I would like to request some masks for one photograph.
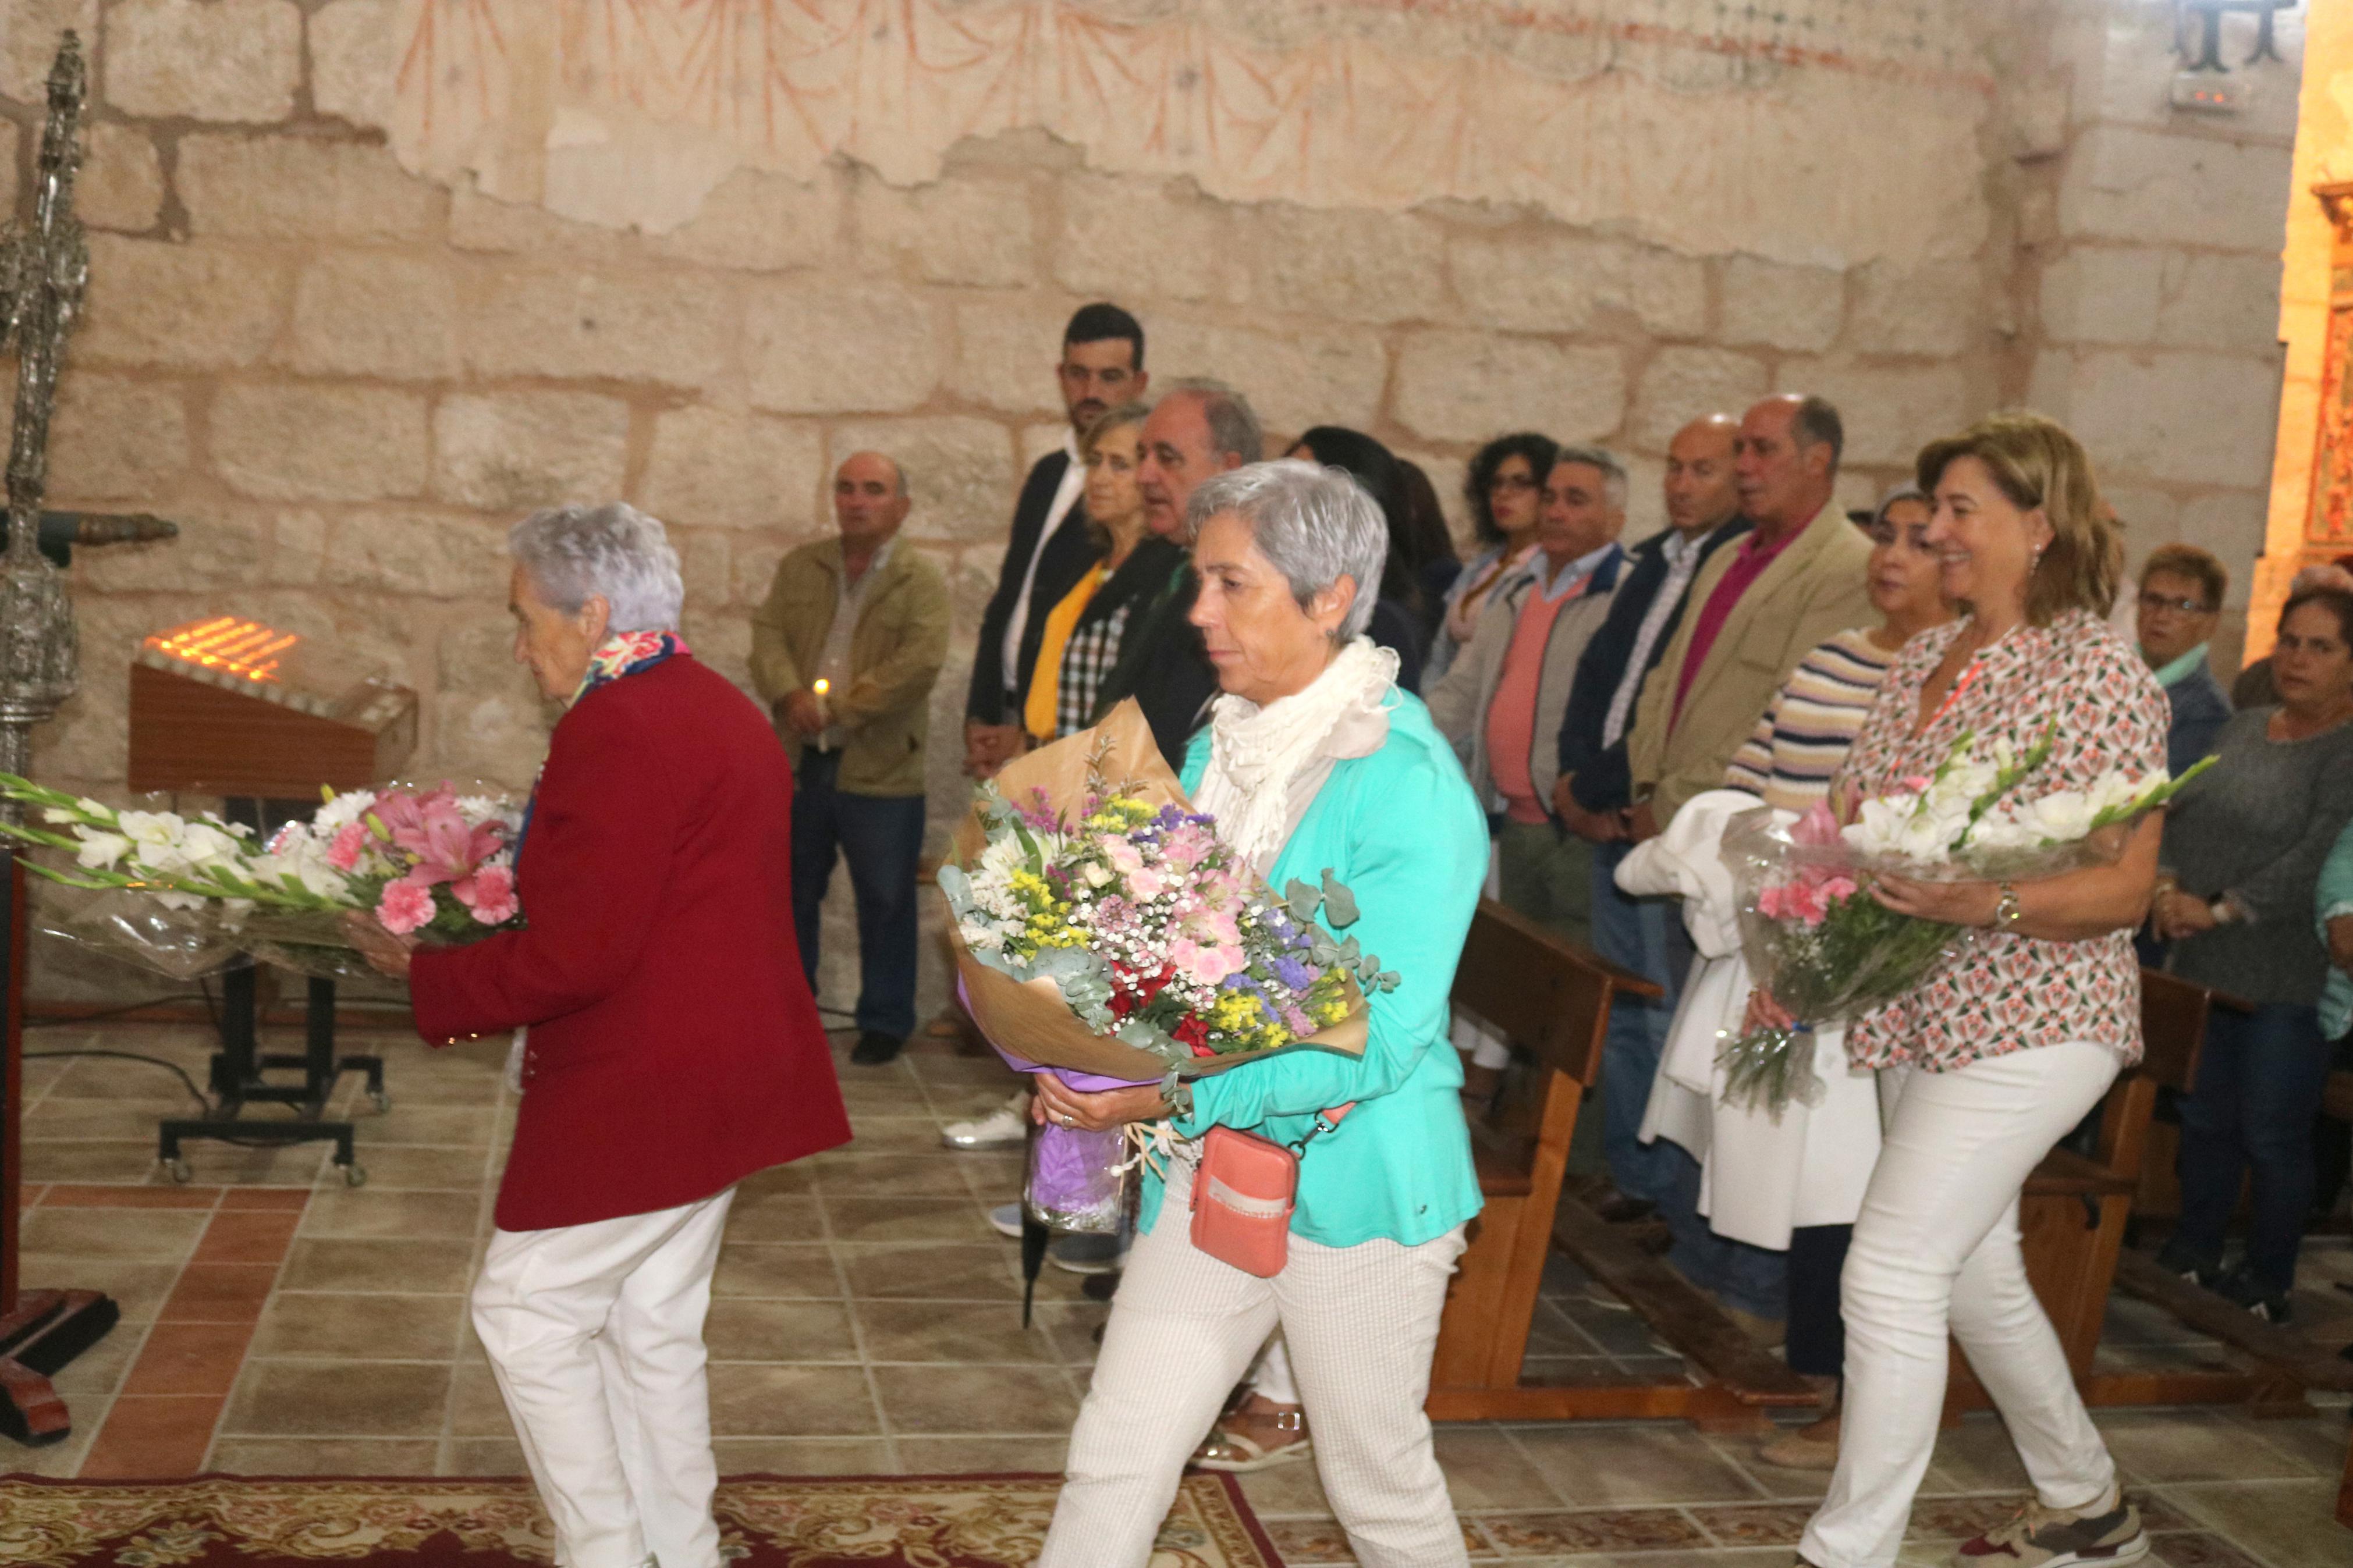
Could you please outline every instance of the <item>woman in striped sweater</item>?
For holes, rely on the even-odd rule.
[[[1913,635],[1950,619],[1951,610],[1939,597],[1936,557],[1924,540],[1932,510],[1926,498],[1908,484],[1883,500],[1870,529],[1875,545],[1868,569],[1871,598],[1883,618],[1880,627],[1846,630],[1818,646],[1801,660],[1728,766],[1724,786],[1757,795],[1776,808],[1801,813],[1824,797],[1896,654]]]
[[[1847,630],[1821,644],[1803,658],[1726,770],[1725,787],[1758,795],[1775,808],[1801,813],[1824,797],[1897,654],[1914,635],[1950,619],[1953,607],[1940,597],[1937,556],[1926,540],[1933,505],[1916,488],[1906,485],[1883,501],[1871,528],[1874,547],[1868,569],[1871,597],[1883,620],[1878,628]],[[1844,1356],[1839,1287],[1852,1224],[1793,1226],[1789,1240],[1786,1354],[1792,1368],[1834,1392]],[[1762,1458],[1787,1468],[1829,1469],[1835,1465],[1840,1418],[1834,1402],[1828,1415],[1767,1445]]]
[[[1737,1030],[1751,982],[1739,950],[1730,884],[1722,875],[1716,843],[1725,825],[1758,797],[1779,813],[1800,814],[1823,798],[1900,647],[1915,635],[1951,616],[1940,595],[1936,556],[1925,540],[1932,508],[1920,491],[1906,486],[1885,498],[1873,521],[1868,587],[1882,625],[1842,632],[1807,654],[1730,763],[1723,787],[1689,802],[1668,836],[1637,850],[1619,873],[1620,885],[1636,893],[1682,893],[1685,918],[1703,956],[1686,987],[1644,1121],[1643,1136],[1666,1136],[1703,1160],[1706,1229],[1677,1236],[1677,1262],[1704,1279],[1732,1248],[1788,1250],[1786,1340],[1788,1364],[1821,1388],[1830,1414],[1768,1444],[1761,1457],[1783,1468],[1829,1469],[1837,1460],[1837,1384],[1844,1353],[1838,1287],[1848,1238],[1877,1144],[1877,1101],[1869,1081],[1832,1081],[1833,1097],[1817,1108],[1792,1107],[1778,1119],[1723,1107],[1715,1057],[1721,1029]],[[1824,1057],[1841,1058],[1835,1037],[1820,1042]]]

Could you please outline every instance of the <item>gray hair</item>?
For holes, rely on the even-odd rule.
[[[1258,417],[1242,394],[1224,383],[1210,378],[1180,378],[1164,390],[1162,396],[1188,395],[1200,399],[1214,453],[1236,457],[1243,464],[1256,464],[1264,458],[1264,435]]]
[[[684,592],[678,556],[659,521],[624,502],[593,506],[571,505],[537,510],[509,530],[509,551],[550,606],[575,615],[591,596],[604,596],[609,607],[609,631],[671,630],[679,625]]]
[[[1289,458],[1251,464],[1211,477],[1193,490],[1187,511],[1187,536],[1196,536],[1212,517],[1230,512],[1250,529],[1257,548],[1284,576],[1298,605],[1305,611],[1316,595],[1334,586],[1344,575],[1355,583],[1356,595],[1335,637],[1344,643],[1362,633],[1369,624],[1388,551],[1388,530],[1381,510],[1366,490],[1346,470]]]
[[[1623,510],[1628,500],[1629,475],[1623,462],[1613,453],[1601,447],[1586,445],[1563,445],[1556,449],[1554,465],[1575,464],[1595,468],[1603,477],[1605,493],[1609,505],[1620,511]]]

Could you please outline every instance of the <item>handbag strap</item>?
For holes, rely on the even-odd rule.
[[[1295,1157],[1303,1155],[1307,1145],[1318,1136],[1335,1131],[1339,1123],[1355,1107],[1356,1102],[1349,1102],[1318,1112],[1314,1122],[1309,1131],[1288,1147]]]

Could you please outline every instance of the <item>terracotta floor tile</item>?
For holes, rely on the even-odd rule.
[[[278,1359],[320,1358],[448,1361],[455,1357],[467,1303],[460,1295],[305,1294],[281,1291],[271,1298],[254,1334],[252,1352],[257,1357]]]
[[[1744,1500],[1758,1495],[1747,1479],[1686,1426],[1662,1425],[1533,1428],[1515,1433],[1523,1451],[1552,1487],[1573,1505],[1620,1507],[1676,1503]]]
[[[396,1240],[299,1237],[293,1242],[285,1268],[283,1288],[290,1290],[370,1291],[394,1293],[451,1294],[465,1289],[472,1248],[470,1242],[445,1238]]]
[[[1018,1310],[1009,1303],[939,1302],[907,1300],[866,1300],[855,1304],[868,1358],[877,1363],[1055,1363],[1062,1357],[1048,1325],[1039,1321],[1025,1331]]]
[[[1067,1462],[1066,1436],[1039,1437],[961,1436],[955,1437],[902,1436],[896,1439],[902,1471],[909,1474],[1060,1474]]]
[[[124,1396],[171,1395],[226,1395],[235,1383],[252,1333],[248,1325],[229,1323],[164,1322],[153,1327],[121,1390]]]
[[[206,1215],[197,1211],[143,1207],[57,1207],[36,1210],[25,1217],[20,1244],[25,1252],[66,1254],[80,1258],[135,1261],[181,1262],[188,1258],[206,1224]]]
[[[43,1189],[41,1202],[49,1206],[169,1208],[209,1209],[218,1203],[224,1189],[206,1186],[135,1186],[81,1184],[56,1184]]]
[[[883,1365],[871,1370],[893,1434],[1067,1436],[1077,1415],[1077,1402],[1060,1369],[977,1365]]]
[[[893,1474],[890,1445],[881,1438],[716,1438],[713,1445],[719,1473],[723,1477],[762,1474],[797,1476],[850,1476]],[[901,1469],[914,1471],[915,1468],[905,1461],[902,1444]]]
[[[712,1379],[712,1416],[714,1436],[853,1436],[877,1434],[881,1431],[865,1373],[858,1367],[740,1364],[731,1365],[726,1375]]]
[[[997,1239],[977,1203],[970,1197],[941,1199],[902,1196],[881,1197],[852,1197],[828,1193],[822,1200],[834,1240],[858,1242],[984,1242]]]
[[[433,1473],[466,1477],[523,1477],[529,1470],[520,1445],[512,1436],[475,1438],[452,1438],[442,1443]]]
[[[723,1298],[713,1300],[705,1326],[704,1340],[713,1362],[857,1362],[860,1351],[847,1306],[837,1300],[801,1300]]]
[[[993,1243],[975,1246],[909,1244],[843,1244],[838,1247],[856,1298],[915,1299],[1018,1301],[1020,1289],[1015,1265],[1017,1255],[1007,1246]],[[1075,1280],[1076,1277],[1048,1270],[1060,1280]]]
[[[315,1192],[301,1217],[300,1236],[353,1239],[417,1238],[472,1240],[480,1231],[484,1209],[482,1193],[475,1191],[411,1191],[380,1190],[372,1185],[356,1189],[329,1185]]]
[[[156,1173],[155,1145],[152,1136],[142,1141],[91,1142],[65,1141],[48,1142],[27,1136],[23,1144],[24,1173],[26,1180],[58,1184],[100,1184],[134,1185],[148,1182]]]
[[[248,1360],[230,1401],[221,1426],[225,1435],[239,1436],[438,1436],[442,1430],[450,1392],[452,1368],[447,1364],[360,1361],[328,1363]]]
[[[438,1442],[431,1438],[258,1438],[217,1437],[205,1465],[207,1470],[250,1476],[417,1477],[435,1474]]]
[[[276,1264],[198,1263],[187,1266],[157,1316],[161,1321],[237,1323],[249,1326],[257,1321],[280,1271]]]
[[[486,1365],[457,1364],[454,1368],[448,1427],[454,1436],[512,1439],[514,1429],[491,1369]]]
[[[301,1215],[292,1211],[225,1211],[213,1215],[196,1247],[194,1261],[211,1263],[277,1263],[283,1260]]]
[[[159,1395],[117,1398],[79,1472],[84,1479],[107,1479],[165,1478],[193,1475],[201,1468],[225,1402],[217,1395]]]
[[[728,1215],[725,1235],[729,1241],[756,1243],[813,1243],[826,1239],[826,1220],[819,1200],[813,1195],[780,1193],[745,1194],[739,1191]]]
[[[238,1186],[224,1189],[221,1206],[225,1211],[301,1211],[312,1196],[307,1187]]]
[[[713,1297],[775,1298],[838,1298],[842,1290],[830,1249],[820,1246],[730,1243],[722,1247],[712,1283]]]
[[[433,1190],[479,1192],[482,1185],[486,1155],[483,1148],[445,1148],[418,1145],[370,1144],[363,1142],[357,1149],[357,1160],[366,1172],[365,1191]],[[332,1190],[347,1184],[339,1172],[324,1167],[317,1173],[320,1185]]]

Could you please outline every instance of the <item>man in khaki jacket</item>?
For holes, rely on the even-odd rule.
[[[1868,541],[1831,501],[1843,438],[1837,409],[1820,397],[1786,395],[1767,399],[1746,411],[1735,443],[1734,464],[1742,512],[1755,526],[1746,536],[1713,552],[1694,580],[1676,635],[1641,689],[1628,752],[1636,804],[1626,813],[1629,835],[1637,841],[1656,835],[1688,799],[1722,784],[1728,761],[1804,655],[1834,634],[1876,621],[1867,595]],[[1669,1262],[1736,1311],[1770,1321],[1785,1315],[1787,1255],[1715,1235],[1698,1211],[1701,1167],[1689,1155],[1661,1138],[1666,1184],[1657,1202],[1673,1239]],[[1680,919],[1669,921],[1671,991],[1678,990],[1690,967],[1691,947]],[[1649,1082],[1630,1088],[1647,1100]]]
[[[1745,414],[1734,451],[1742,513],[1755,527],[1738,544],[1715,552],[1695,578],[1673,640],[1642,689],[1628,748],[1636,804],[1628,814],[1631,837],[1653,837],[1695,795],[1721,786],[1728,762],[1805,654],[1838,632],[1875,623],[1865,584],[1870,542],[1831,501],[1844,433],[1837,410],[1822,398],[1788,394],[1765,399]]]
[[[804,969],[816,988],[821,907],[838,855],[848,862],[857,912],[861,972],[853,1061],[872,1066],[892,1059],[913,1027],[917,944],[916,872],[924,824],[924,757],[929,695],[944,662],[950,619],[949,595],[941,568],[895,538],[911,508],[904,474],[889,457],[860,451],[840,464],[833,489],[839,536],[796,548],[779,563],[768,595],[753,617],[752,675],[795,759],[792,859],[795,924]]]

